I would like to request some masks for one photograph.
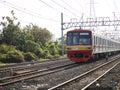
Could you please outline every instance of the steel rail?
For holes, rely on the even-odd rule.
[[[25,67],[28,66],[29,68],[30,65],[39,64],[43,63],[44,62],[54,61],[64,59],[68,59],[66,58],[57,58],[59,59],[54,59],[43,61],[39,62],[41,61],[28,62],[25,62],[17,64],[6,65],[4,66],[0,66],[0,73],[6,71],[10,71],[11,69],[15,70],[14,69],[16,70],[18,68],[19,70],[19,68],[23,69],[24,67],[23,66],[25,66]]]
[[[78,76],[67,81],[57,85],[48,89],[49,90],[61,90],[61,87],[63,87],[66,85],[67,87],[67,84],[71,83],[79,79],[80,81],[81,78],[85,78],[87,74],[88,76],[90,73],[95,71],[102,67],[107,65],[115,61],[117,61],[115,60],[120,58],[119,54],[118,56],[114,57],[116,58],[111,58],[114,60],[108,61],[108,62],[101,65],[93,69],[88,71],[89,72],[86,72]],[[81,89],[84,90],[94,83],[95,81],[99,79],[111,70],[117,65],[120,63],[119,61],[117,64],[113,64],[115,65],[111,67],[113,68],[111,68],[104,73],[105,74],[100,76],[89,84],[86,85]],[[66,88],[64,88],[64,89],[65,89]]]
[[[17,65],[19,66],[15,67],[17,66],[13,67],[14,66],[10,67],[1,69],[3,68],[0,69],[0,74],[2,77],[2,78],[6,76],[6,73],[9,73],[11,77],[14,73],[14,72],[22,70],[27,70],[31,69],[32,70],[37,67],[40,67],[42,63],[46,62],[44,63],[49,62],[47,63],[53,62],[54,65],[54,61],[59,60],[57,59],[55,60],[53,60],[41,62],[33,62],[25,64],[21,66]],[[65,61],[69,59],[66,58],[63,58]],[[21,65],[21,64],[20,63],[20,65]]]
[[[0,86],[4,86],[10,84],[12,84],[20,81],[29,79],[42,76],[57,72],[68,69],[73,67],[78,66],[78,64],[72,63],[73,64],[58,66],[60,67],[54,67],[46,69],[39,70],[32,72],[23,74],[10,77],[5,78],[1,78],[0,81],[0,83],[1,81]]]
[[[80,90],[84,90],[88,88],[98,80],[101,78],[114,68],[119,64],[120,64],[120,60],[119,62],[114,65],[114,66],[109,69],[104,73],[93,81],[87,85],[83,88]]]

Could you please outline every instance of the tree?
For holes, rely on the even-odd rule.
[[[40,48],[40,45],[37,43],[33,41],[29,40],[28,39],[25,43],[25,50],[23,51],[28,52],[34,52],[35,50]]]
[[[3,22],[1,22],[2,27],[3,25],[3,30],[1,38],[3,43],[6,43],[10,45],[18,45],[19,43],[19,39],[20,41],[22,37],[21,34],[22,36],[21,31],[19,27],[20,23],[19,21],[16,25],[14,22],[16,22],[14,21],[18,19],[14,16],[14,12],[12,11],[11,10],[12,17],[7,16],[2,18],[3,20]]]
[[[41,28],[36,25],[29,25],[31,26],[27,26],[25,29],[29,31],[29,33],[30,31],[33,36],[35,41],[35,42],[39,42],[43,43],[51,41],[52,35],[46,28]]]

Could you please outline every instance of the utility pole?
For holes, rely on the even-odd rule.
[[[63,30],[63,13],[61,13],[61,32],[62,36],[61,37],[62,41],[61,39],[62,45],[62,57],[64,54],[64,43]]]

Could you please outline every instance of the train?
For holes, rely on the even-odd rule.
[[[112,55],[116,54],[120,52],[120,42],[112,39],[110,39],[105,36],[100,35],[95,33],[88,29],[89,30],[85,29],[73,29],[75,30],[71,30],[67,32],[66,43],[66,50],[67,56],[71,61],[76,62],[85,62],[99,59],[101,57],[105,57],[107,60],[109,56]]]

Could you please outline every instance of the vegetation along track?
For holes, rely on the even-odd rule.
[[[17,82],[24,80],[33,78],[42,76],[57,72],[68,69],[73,67],[78,66],[78,64],[72,63],[73,64],[63,65],[58,67],[54,67],[46,69],[33,71],[32,70],[26,73],[23,73],[19,75],[9,77],[3,78],[0,79],[0,86],[3,86],[11,84]]]
[[[120,59],[119,61],[120,56],[118,56],[113,59],[109,61],[108,62],[101,65],[91,70],[89,70],[89,71],[84,73],[80,75],[65,82],[53,87],[48,89],[49,90],[85,90],[86,89],[102,77],[116,66],[120,63]]]

